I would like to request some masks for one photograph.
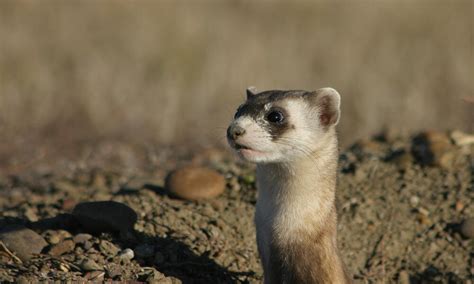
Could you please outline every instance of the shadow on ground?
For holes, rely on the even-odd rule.
[[[198,255],[191,250],[187,245],[180,241],[169,237],[160,237],[150,236],[140,232],[134,231],[126,233],[106,233],[94,234],[99,240],[106,239],[121,249],[130,248],[135,248],[142,244],[148,244],[154,248],[154,253],[147,257],[141,257],[136,255],[134,260],[142,267],[153,267],[165,275],[174,277],[182,281],[182,283],[234,283],[239,282],[236,277],[249,274],[245,272],[241,273],[232,272],[213,261],[207,254]],[[74,235],[81,233],[91,233],[83,229],[73,215],[69,214],[60,214],[54,217],[43,219],[35,222],[31,222],[21,218],[9,217],[0,219],[0,229],[17,225],[24,226],[35,231],[40,234],[48,230],[65,230]],[[36,257],[36,259],[49,258],[47,254],[51,246],[48,246],[43,249],[42,254]],[[159,261],[157,261],[156,253],[160,255]],[[111,259],[113,256],[105,256],[105,259]],[[86,270],[82,272],[86,275]],[[97,248],[98,244],[93,245]],[[74,251],[70,253],[78,253]]]

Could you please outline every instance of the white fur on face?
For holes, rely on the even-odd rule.
[[[271,138],[268,132],[265,131],[252,117],[248,116],[241,116],[233,122],[236,125],[241,127],[245,130],[245,134],[238,138],[235,142],[250,149],[241,149],[237,150],[238,154],[244,159],[248,161],[257,163],[262,162],[266,162],[271,161],[277,158],[274,147],[271,143]]]
[[[274,105],[285,109],[288,115],[288,123],[295,127],[288,127],[281,136],[274,139],[264,125],[268,122],[263,119],[255,119],[249,116],[242,116],[236,119],[233,123],[245,129],[245,134],[238,138],[235,142],[249,148],[236,150],[242,158],[251,162],[261,163],[276,162],[287,162],[299,157],[310,155],[317,145],[317,141],[318,136],[323,134],[322,130],[319,124],[318,116],[313,109],[311,109],[305,101],[301,99],[290,99],[275,103]],[[264,110],[262,110],[262,118],[265,112],[272,107],[271,103],[265,105]]]
[[[279,149],[285,159],[282,161],[288,161],[303,156],[310,155],[314,150],[316,145],[318,136],[323,134],[319,122],[317,113],[312,109],[308,105],[304,100],[293,99],[282,102],[282,106],[288,111],[290,123],[295,127],[283,133],[281,137],[279,137],[274,141],[275,147]]]

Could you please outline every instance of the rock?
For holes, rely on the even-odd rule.
[[[420,213],[418,213],[416,219],[417,217],[417,221],[421,224],[426,225],[431,225],[431,221],[427,215]]]
[[[135,248],[134,250],[136,257],[141,258],[146,258],[150,257],[154,255],[154,246],[150,244],[148,244],[144,243],[146,244],[141,244],[136,247]]]
[[[461,201],[457,201],[455,204],[455,209],[457,212],[461,212],[464,208],[465,207],[463,203]]]
[[[84,244],[84,243],[92,238],[92,235],[84,233],[80,233],[82,234],[76,234],[78,235],[74,236],[73,241],[77,244]]]
[[[120,265],[113,263],[109,263],[105,268],[106,273],[109,278],[113,278],[117,276],[120,276],[123,272],[123,270]]]
[[[412,144],[412,153],[414,157],[415,157],[419,164],[426,166],[438,166],[442,165],[441,163],[443,155],[449,151],[452,147],[450,139],[446,134],[442,132],[432,131],[426,131],[414,137]],[[452,161],[449,161],[449,157],[444,157],[443,165],[449,164]]]
[[[92,241],[88,240],[83,243],[83,248],[87,251],[88,251],[92,248],[93,248],[94,243]]]
[[[101,240],[99,246],[100,251],[105,255],[114,257],[113,256],[117,255],[120,250],[119,248],[112,243],[106,240]]]
[[[38,215],[37,217],[36,207],[34,210],[32,207],[28,207],[25,211],[24,216],[31,222],[35,222],[39,220]]]
[[[125,249],[119,253],[119,255],[120,259],[125,260],[130,260],[134,258],[134,251],[129,248]]]
[[[456,130],[451,133],[451,137],[455,143],[456,145],[461,146],[467,145],[474,144],[474,134],[468,134],[458,130]]]
[[[56,230],[57,234],[61,240],[61,241],[65,239],[69,239],[72,238],[71,232],[70,234],[68,231],[64,230]]]
[[[42,250],[42,249],[48,245],[42,236],[31,230],[22,226],[18,225],[12,225],[2,229],[0,232],[0,239],[10,251],[11,251],[23,261],[27,261],[35,254],[39,254]]]
[[[474,239],[474,218],[468,218],[463,221],[460,226],[460,231],[461,235],[465,238]]]
[[[162,273],[158,271],[154,268],[151,268],[151,271],[147,271],[148,276],[147,274],[146,281],[148,283],[171,283],[168,281],[162,281],[166,279],[166,276]]]
[[[110,231],[115,232],[119,232],[133,230],[134,225],[137,220],[137,214],[133,209],[122,203],[111,201],[99,201],[95,202],[86,202],[78,204],[74,209],[72,214],[76,217],[80,224],[88,231],[94,233],[105,232]]]
[[[75,246],[75,244],[73,240],[69,239],[70,240],[64,240],[64,241],[52,246],[48,253],[53,256],[59,256],[66,253],[74,250]]]
[[[77,201],[74,199],[69,198],[64,200],[63,199],[62,205],[62,209],[69,212],[77,205]]]
[[[49,244],[54,245],[55,245],[61,242],[61,240],[62,240],[60,236],[57,232],[53,231],[50,231],[46,233],[45,238]]]
[[[416,207],[419,203],[420,200],[419,197],[415,196],[411,196],[410,199],[410,203],[412,207]]]
[[[171,194],[177,197],[189,200],[195,200],[212,198],[222,194],[226,187],[225,179],[222,175],[215,171],[207,168],[190,166],[178,169],[168,175],[165,187]]]
[[[417,209],[419,213],[423,214],[421,215],[429,216],[430,212],[426,209],[423,207],[418,207]]]
[[[103,268],[93,260],[88,258],[86,258],[81,262],[80,267],[83,271],[92,271],[103,270]]]
[[[58,267],[59,269],[60,270],[64,272],[69,272],[70,268],[67,264],[61,263],[60,263]]]

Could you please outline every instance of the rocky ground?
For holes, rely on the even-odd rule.
[[[82,281],[127,280],[167,283],[261,283],[262,275],[254,238],[253,215],[256,193],[253,166],[238,161],[228,153],[217,150],[209,150],[191,154],[173,149],[148,148],[144,149],[117,143],[96,144],[79,158],[52,162],[38,162],[33,165],[18,165],[0,173],[0,282],[36,282],[42,280],[78,280]],[[390,131],[371,139],[360,141],[341,153],[338,198],[340,246],[344,257],[357,283],[474,283],[474,145],[472,137],[456,131],[448,133],[430,131],[414,135],[404,135]]]

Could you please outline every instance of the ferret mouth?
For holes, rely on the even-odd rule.
[[[251,148],[245,145],[240,144],[236,143],[234,143],[234,149],[237,150],[252,150]]]

